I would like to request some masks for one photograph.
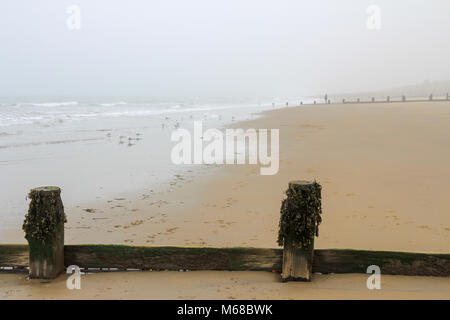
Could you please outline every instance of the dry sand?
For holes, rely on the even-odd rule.
[[[450,278],[442,278],[395,276],[381,276],[381,290],[368,290],[366,286],[367,275],[352,274],[342,275],[315,275],[311,283],[297,282],[281,283],[278,275],[266,272],[236,272],[202,271],[200,272],[146,272],[102,273],[81,275],[81,290],[70,290],[66,288],[67,275],[62,275],[56,280],[51,282],[39,280],[26,280],[23,274],[6,274],[0,275],[0,299],[144,299],[184,299],[188,300],[193,299],[450,299]]]

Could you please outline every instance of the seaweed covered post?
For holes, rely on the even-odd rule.
[[[28,196],[31,200],[28,211],[23,226],[25,237],[29,244],[29,273],[31,278],[48,279],[56,278],[64,269],[64,224],[66,221],[63,204],[60,196],[61,190],[57,187],[40,187],[31,190]]]
[[[282,281],[311,281],[314,244],[314,237],[318,235],[318,227],[321,222],[321,185],[316,182],[304,181],[291,181],[286,192],[287,198],[283,200],[281,207],[281,214],[279,226],[278,244],[284,247],[283,253],[282,274]]]

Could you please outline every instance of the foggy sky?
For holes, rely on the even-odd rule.
[[[0,96],[56,95],[149,96],[240,96],[253,97],[310,95],[325,92],[333,93],[375,90],[417,83],[424,81],[450,80],[450,0],[373,0],[320,0],[316,1],[260,0],[71,0],[15,0],[0,2]],[[66,27],[67,7],[74,4],[81,7],[81,30],[70,30]],[[368,30],[366,9],[371,3],[381,7],[381,30]]]

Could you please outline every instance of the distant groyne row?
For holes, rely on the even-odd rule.
[[[387,96],[384,98],[380,98],[372,97],[363,99],[359,97],[349,98],[329,98],[326,94],[324,98],[319,98],[315,99],[311,102],[304,103],[304,101],[300,101],[300,105],[309,105],[322,104],[320,105],[329,104],[358,104],[381,103],[388,103],[411,102],[435,102],[450,101],[449,93],[445,93],[447,94],[443,96],[435,96],[431,94],[426,98],[422,97],[422,98],[415,97],[409,98],[404,95],[399,97],[395,97]]]

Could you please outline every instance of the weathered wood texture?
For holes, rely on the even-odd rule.
[[[283,281],[311,281],[314,245],[314,237],[318,235],[318,227],[321,222],[321,187],[318,183],[310,181],[291,181],[286,192],[287,199],[283,200],[280,212],[280,227],[278,239],[278,244],[284,246],[281,277]]]
[[[48,279],[56,278],[60,273],[64,271],[64,228],[65,218],[64,207],[61,198],[61,189],[57,187],[46,186],[32,189],[29,194],[30,202],[28,213],[25,218],[24,225],[25,237],[29,244],[29,274],[31,278]]]
[[[25,270],[28,266],[29,262],[29,250],[28,245],[18,245],[12,244],[10,245],[0,245],[0,267],[12,267],[15,269]]]
[[[284,247],[283,254],[282,271],[281,275],[282,281],[311,281],[312,276],[313,254],[314,250],[312,248],[308,250],[303,249],[299,249],[291,245],[285,245]]]
[[[376,265],[380,267],[382,274],[401,275],[436,276],[450,276],[450,254],[433,254],[413,253],[382,251],[348,250],[330,249],[332,250],[314,250],[314,256],[313,271],[324,273],[366,273],[367,267],[371,265]]]
[[[264,271],[281,270],[280,250],[276,249],[241,248],[204,248],[182,247],[134,247],[114,245],[106,245],[104,246],[66,246],[65,251],[65,261],[67,265],[75,264],[81,267],[109,267],[122,269],[131,268],[162,270],[177,270],[181,269],[196,270],[253,270]]]
[[[281,272],[283,249],[243,248],[200,248],[178,247],[139,247],[120,245],[65,245],[65,266],[76,265],[82,268],[115,268],[124,269],[129,268],[163,270],[177,270],[181,269],[196,270],[243,270],[274,271]],[[382,274],[435,276],[450,276],[450,254],[431,254],[396,252],[334,249],[319,250],[315,249],[312,272],[329,273],[366,273],[368,265],[377,265],[381,268]],[[11,267],[24,268],[28,266],[28,245],[0,245],[0,267]]]

